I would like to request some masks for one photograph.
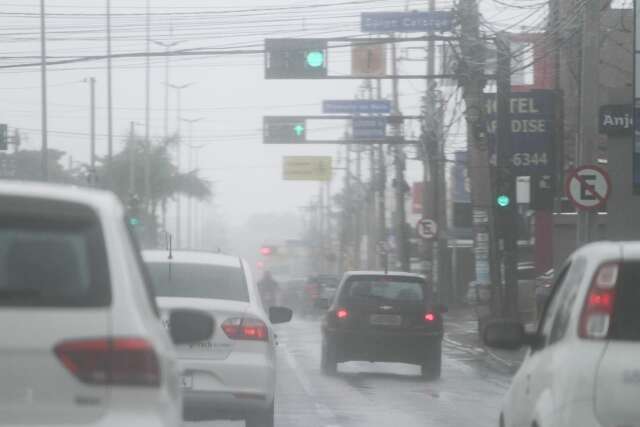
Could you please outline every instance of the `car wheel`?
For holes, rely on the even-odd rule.
[[[275,416],[274,405],[273,403],[267,410],[256,413],[246,418],[245,423],[245,427],[274,427],[274,420]]]
[[[323,340],[322,346],[321,357],[321,370],[323,374],[328,375],[335,375],[337,372],[337,364],[336,351],[335,344]]]
[[[431,351],[426,361],[423,362],[421,366],[421,374],[423,378],[433,380],[441,378],[442,364],[442,359],[441,342],[438,342]]]

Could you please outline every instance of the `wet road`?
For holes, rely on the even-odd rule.
[[[413,365],[352,362],[339,365],[339,374],[334,377],[323,376],[320,372],[320,334],[318,321],[296,320],[289,324],[278,327],[279,344],[279,371],[276,408],[276,426],[281,427],[380,427],[469,426],[480,427],[497,425],[498,407],[509,382],[509,374],[492,368],[486,362],[486,355],[470,346],[464,346],[447,336],[443,346],[443,374],[441,379],[436,381],[423,381],[419,375],[419,368]],[[229,427],[244,426],[243,422],[219,422],[189,423],[188,427]]]

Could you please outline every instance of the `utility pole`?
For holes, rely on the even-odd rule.
[[[361,254],[362,232],[362,221],[364,217],[363,213],[361,209],[352,209],[353,217],[355,221],[354,228],[354,269],[361,269],[362,252]],[[355,179],[357,186],[356,201],[359,206],[362,201],[361,195],[363,195],[362,188],[363,190],[362,179],[362,150],[363,146],[359,144],[355,146],[356,152]]]
[[[128,149],[129,151],[129,193],[132,198],[136,194],[136,178],[135,174],[136,166],[136,151],[135,128],[135,122],[130,122],[129,145]]]
[[[163,134],[165,141],[168,140],[169,134],[169,88],[172,87],[170,80],[170,57],[169,53],[171,48],[182,42],[178,41],[169,43],[165,43],[160,41],[153,41],[153,43],[157,44],[165,49],[165,61],[164,68],[165,66],[164,96],[164,128]]]
[[[600,43],[600,17],[603,4],[601,0],[591,0],[585,4],[583,15],[580,105],[579,142],[577,155],[579,166],[592,164],[596,159],[595,150],[598,138],[599,83]],[[577,237],[577,245],[581,246],[595,239],[594,230],[596,226],[597,214],[595,210],[578,212]]]
[[[40,0],[40,23],[41,59],[41,136],[41,172],[43,181],[48,181],[49,177],[48,168],[48,132],[47,109],[47,64],[46,39],[45,0]]]
[[[517,219],[518,215],[516,199],[516,179],[511,160],[513,154],[511,146],[510,94],[511,90],[511,52],[509,38],[505,33],[499,33],[496,38],[497,56],[497,88],[496,101],[497,123],[497,143],[496,152],[497,156],[496,175],[496,196],[502,198],[500,203],[496,200],[494,217],[496,234],[498,241],[497,248],[500,254],[501,284],[503,297],[502,314],[515,319],[518,315],[518,279],[517,275],[518,255]]]
[[[439,188],[438,177],[439,153],[436,127],[434,90],[436,83],[434,78],[426,77],[426,90],[424,104],[422,161],[423,165],[422,211],[422,217],[435,220],[438,227],[442,226],[437,219],[438,209],[437,205]],[[437,289],[439,285],[436,275],[439,257],[434,240],[423,240],[423,273],[429,282]],[[427,76],[431,76],[435,74],[435,41],[429,40],[427,48]],[[435,11],[435,0],[429,0],[429,11]]]
[[[176,154],[177,170],[180,174],[182,169],[181,160],[182,143],[181,141],[181,94],[182,90],[192,85],[194,83],[188,83],[181,85],[176,85],[170,84],[171,88],[175,89],[177,94],[177,114],[176,118],[178,139],[176,147]],[[181,220],[182,222],[181,213],[181,199],[180,195],[176,195],[176,233],[175,237],[176,241],[176,248],[181,249]]]
[[[111,0],[106,0],[106,27],[107,49],[107,130],[108,151],[107,156],[107,180],[109,189],[113,187],[113,167],[112,163],[113,157],[113,116],[112,93],[112,61],[111,57],[112,53],[111,44]]]
[[[483,92],[485,84],[485,44],[480,36],[479,25],[479,13],[477,0],[462,0],[459,4],[459,13],[461,24],[461,64],[459,72],[466,108],[467,134],[473,222],[475,269],[476,282],[483,284],[497,284],[495,256],[494,248],[491,243],[492,229],[492,186],[486,132],[486,108]],[[482,324],[485,319],[480,319]],[[487,313],[480,317],[486,317]]]
[[[399,265],[401,271],[410,271],[409,255],[408,250],[408,239],[406,223],[405,195],[407,186],[404,178],[405,162],[405,155],[402,147],[398,143],[394,148],[394,158],[395,176],[394,180],[396,212],[396,222],[395,226],[396,230],[396,242]],[[393,121],[392,126],[393,137],[398,139],[402,137],[401,124],[398,120],[400,116],[399,105],[398,79],[394,78],[392,84],[393,111],[392,116]],[[392,54],[392,71],[395,77],[397,74],[397,67],[396,46],[395,42],[391,44]]]
[[[339,273],[341,274],[346,270],[345,266],[350,266],[350,262],[344,262],[350,260],[349,237],[352,230],[351,223],[352,211],[351,164],[351,145],[347,144],[345,147],[345,179],[343,192],[342,223],[340,240],[341,244],[340,251],[340,262]]]
[[[193,145],[193,125],[204,118],[188,119],[184,118],[183,121],[187,123],[189,127],[188,134],[188,172],[191,173],[194,167],[194,149],[200,149],[204,145],[198,146]],[[187,248],[192,248],[193,240],[193,198],[189,195],[187,201]]]
[[[96,122],[95,117],[95,77],[91,77],[88,79],[90,87],[90,168],[91,186],[97,186],[96,165],[96,131],[95,126]]]
[[[387,179],[386,168],[386,157],[382,143],[377,145],[378,155],[378,168],[379,172],[378,179],[378,206],[377,210],[378,236],[379,242],[383,243],[385,250],[380,250],[380,267],[386,270],[388,262],[388,254],[386,248],[388,242],[386,220],[386,183]],[[380,79],[377,79],[376,86],[376,99],[381,99],[382,88]]]
[[[144,147],[144,198],[147,212],[149,212],[151,208],[151,152],[150,129],[150,42],[150,0],[146,0],[146,11],[145,15],[146,25],[146,52],[147,54],[145,60],[145,124]]]

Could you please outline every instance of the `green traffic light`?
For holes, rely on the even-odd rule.
[[[293,129],[295,133],[298,137],[302,136],[305,130],[305,129],[304,125],[300,124],[296,124]]]
[[[135,217],[131,217],[130,219],[129,217],[129,224],[132,226],[136,226],[140,225],[141,222],[139,218]]]
[[[509,196],[502,194],[503,195],[499,195],[496,200],[498,205],[501,207],[508,207],[510,203],[510,199]]]
[[[324,64],[324,53],[321,51],[311,51],[306,54],[306,59],[307,65],[313,68],[318,68],[323,66]]]

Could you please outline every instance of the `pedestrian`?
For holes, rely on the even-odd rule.
[[[262,301],[264,307],[267,308],[276,305],[277,300],[279,292],[279,285],[273,277],[270,271],[265,271],[263,276],[258,283],[258,288]]]

